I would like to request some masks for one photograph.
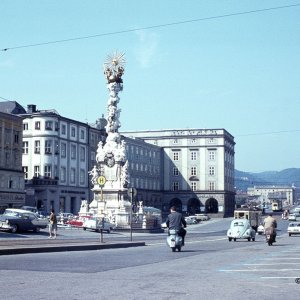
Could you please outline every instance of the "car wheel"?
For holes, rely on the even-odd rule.
[[[233,239],[229,237],[228,239],[230,243],[232,240]]]
[[[83,228],[84,232],[86,229],[84,226]]]
[[[289,236],[291,236],[291,233],[289,233]]]
[[[18,226],[16,225],[11,225],[12,229],[11,227],[11,232],[14,233],[16,233],[18,230]]]
[[[176,248],[174,247],[172,247],[172,252],[175,252]]]
[[[179,246],[177,248],[179,253],[180,251],[181,253],[181,246]]]
[[[250,242],[251,240],[250,236],[249,238],[246,239]]]
[[[236,238],[234,238],[234,242],[236,242]]]
[[[40,227],[36,227],[34,230],[34,232],[38,233],[39,231],[40,233]]]
[[[112,229],[108,229],[107,232],[109,234],[111,230]]]

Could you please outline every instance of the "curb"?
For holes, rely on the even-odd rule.
[[[49,245],[51,244],[45,245],[39,245],[38,247],[35,245],[16,245],[13,247],[2,247],[0,250],[0,255],[12,255],[19,254],[36,253],[55,252],[78,251],[100,250],[105,249],[127,248],[132,247],[145,246],[145,242],[128,242],[124,243],[104,243],[82,244],[75,244]]]

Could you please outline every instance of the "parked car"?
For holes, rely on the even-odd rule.
[[[57,217],[58,222],[62,223],[66,223],[69,219],[70,220],[74,218],[74,215],[71,213],[59,213]]]
[[[93,218],[87,219],[84,221],[82,226],[83,230],[90,229],[88,230],[93,230],[99,232],[102,230],[108,232],[106,233],[110,233],[110,231],[116,228],[115,224],[110,222],[108,219],[104,218],[103,222],[102,219],[103,218],[94,217]]]
[[[300,222],[292,222],[290,223],[289,223],[287,231],[288,231],[289,236],[291,236],[293,234],[300,234]]]
[[[32,230],[36,232],[39,232],[41,228],[46,228],[48,224],[48,220],[43,218],[39,218],[36,213],[31,212],[26,210],[9,208],[5,210],[3,214],[0,217],[0,229],[10,231],[14,233],[18,231],[27,231]]]
[[[72,219],[68,219],[70,220],[66,221],[66,224],[69,225],[76,227],[82,227],[85,220],[87,220],[91,218],[91,216],[74,216],[74,218]]]
[[[187,225],[197,224],[198,222],[195,216],[187,216],[189,217],[185,217],[185,222],[186,220]]]
[[[161,228],[165,229],[166,227],[167,229],[167,225],[166,222],[162,222],[164,223],[161,223]]]
[[[232,241],[232,238],[235,242],[238,239],[246,239],[249,241],[255,241],[255,237],[256,233],[254,229],[252,228],[249,220],[247,219],[234,219],[231,223],[230,227],[227,232],[227,236],[229,241]]]
[[[199,221],[207,221],[211,218],[207,215],[205,214],[195,214],[195,216],[198,222]]]
[[[297,217],[296,214],[293,213],[289,215],[288,220],[291,221],[297,221]]]
[[[259,225],[257,229],[257,233],[260,235],[265,234],[265,230],[263,225],[261,225],[263,224]]]

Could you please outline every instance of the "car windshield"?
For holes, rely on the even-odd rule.
[[[6,215],[17,217],[20,217],[20,214],[17,212],[16,212],[9,210],[5,210],[4,213]]]
[[[234,226],[244,226],[244,223],[242,222],[236,222],[235,221]]]

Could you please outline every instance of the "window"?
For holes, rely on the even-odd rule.
[[[66,168],[65,167],[61,167],[60,178],[62,182],[65,182],[66,180]]]
[[[83,185],[85,184],[85,171],[81,169],[80,172],[80,184]]]
[[[66,133],[66,126],[64,123],[61,128],[61,132],[64,136]]]
[[[80,159],[81,161],[85,161],[85,148],[84,147],[80,147]]]
[[[28,141],[24,141],[26,142],[23,142],[22,153],[24,154],[28,154]]]
[[[35,124],[35,128],[36,130],[40,130],[40,121],[36,121]]]
[[[215,176],[215,167],[211,166],[209,168],[209,175],[213,176],[214,174]]]
[[[40,166],[34,166],[34,177],[39,177],[40,173]]]
[[[18,131],[14,131],[14,143],[18,144],[19,142],[19,132]]]
[[[179,176],[179,171],[177,167],[173,167],[173,176]]]
[[[215,160],[216,156],[216,152],[214,151],[210,151],[208,152],[209,158],[209,160]]]
[[[45,140],[45,154],[51,154],[52,152],[52,141],[50,140]]]
[[[177,151],[173,152],[173,159],[174,161],[178,161],[179,159],[179,153],[180,152]]]
[[[209,184],[209,189],[210,191],[214,191],[215,189],[215,182],[210,181]]]
[[[76,135],[76,131],[75,127],[71,127],[71,137],[75,137]]]
[[[197,167],[191,167],[191,176],[196,176],[197,174]]]
[[[24,132],[26,130],[28,130],[28,123],[23,123],[23,128]]]
[[[173,142],[173,144],[178,144],[178,139],[174,139]]]
[[[59,131],[59,123],[57,122],[55,122],[55,131]]]
[[[61,143],[61,157],[66,157],[66,143]]]
[[[34,149],[34,153],[39,154],[40,154],[40,140],[37,140],[33,143],[35,143]]]
[[[76,159],[76,145],[71,145],[71,159]]]
[[[197,160],[197,151],[191,151],[191,160]]]
[[[28,166],[23,166],[22,168],[24,175],[24,179],[28,179]]]
[[[45,177],[49,177],[49,179],[52,175],[51,174],[51,165],[45,165],[44,168],[44,175]]]
[[[80,132],[80,137],[82,140],[85,139],[85,132],[86,131],[82,130]]]
[[[53,128],[53,122],[51,121],[46,121],[45,124],[45,130],[52,130]]]
[[[193,181],[192,183],[191,181],[191,187],[192,191],[196,191],[197,189],[197,182]]]
[[[75,182],[75,172],[76,174],[75,168],[71,168],[70,173],[70,183],[74,184]]]
[[[178,191],[179,189],[179,182],[173,182],[172,185],[172,191]]]
[[[212,144],[215,143],[215,139],[213,138],[209,138],[208,143]]]

